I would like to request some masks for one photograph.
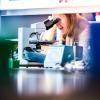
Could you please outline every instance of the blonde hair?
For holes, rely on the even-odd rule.
[[[68,22],[67,33],[63,35],[63,39],[65,40],[67,36],[71,38],[73,38],[76,30],[75,25],[76,27],[77,17],[76,19],[76,14],[65,14],[68,20]]]
[[[68,20],[68,22],[67,33],[63,35],[63,38],[65,41],[66,37],[72,38],[72,40],[77,42],[78,40],[79,42],[79,35],[84,29],[86,27],[86,23],[84,28],[84,25],[83,25],[86,21],[86,19],[78,14],[65,14]],[[83,20],[85,22],[80,25],[82,26],[77,25],[79,24],[79,19]]]

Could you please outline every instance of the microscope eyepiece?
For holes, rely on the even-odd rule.
[[[48,19],[45,21],[44,22],[46,29],[47,30],[48,30],[54,26],[52,25],[54,25],[59,22],[59,19],[54,19],[50,20]]]
[[[55,24],[59,22],[61,20],[58,18],[56,19],[54,19],[53,23]]]

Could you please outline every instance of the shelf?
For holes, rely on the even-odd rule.
[[[83,13],[98,12],[100,11],[100,1],[98,0],[90,1],[92,0],[67,0],[67,2],[64,2],[66,0],[62,0],[64,1],[60,3],[59,4],[59,0],[34,0],[36,1],[32,0],[18,0],[12,1],[6,0],[2,0],[1,3],[1,8],[0,6],[1,12],[1,16],[6,16],[21,15],[36,15],[40,14],[38,15],[45,14],[60,13]]]
[[[25,9],[11,10],[2,10],[1,12],[1,16],[7,16],[22,15],[38,15],[45,14],[60,13],[84,13],[99,12],[100,10],[100,5],[96,6],[72,6],[74,7],[70,6],[72,7],[67,7],[53,8],[39,8],[29,9]]]

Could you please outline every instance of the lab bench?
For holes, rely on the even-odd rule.
[[[68,72],[64,70],[58,70],[42,68],[38,68],[38,65],[37,67],[27,68],[24,67],[16,68],[9,70],[7,75],[3,76],[0,76],[0,100],[100,100],[100,80],[97,80],[91,76],[88,72],[82,71]]]

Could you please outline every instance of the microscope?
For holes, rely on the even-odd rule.
[[[35,48],[37,51],[37,49],[41,49],[41,44],[52,44],[52,41],[41,41],[40,38],[41,33],[45,32],[45,31],[50,29],[50,28],[54,26],[54,24],[55,24],[60,20],[58,19],[46,19],[46,20],[42,22],[38,22],[30,25],[32,26],[30,27],[19,27],[18,30],[18,59],[20,62],[20,64],[28,64],[29,62],[23,58],[23,51],[25,47]]]

